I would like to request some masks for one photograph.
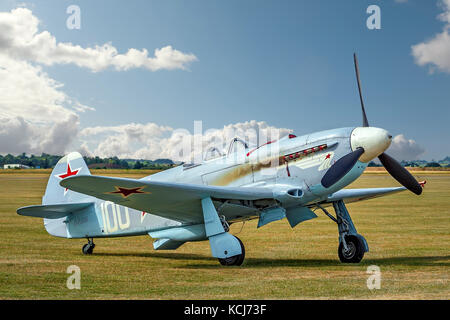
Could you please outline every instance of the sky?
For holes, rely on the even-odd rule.
[[[450,0],[255,1],[211,1],[24,1],[3,0],[0,6],[0,154],[39,153],[62,154],[73,151],[92,156],[148,159],[181,157],[177,146],[194,134],[195,121],[200,121],[205,143],[209,144],[219,136],[226,142],[237,134],[251,130],[262,132],[264,137],[278,129],[281,135],[291,132],[300,135],[322,130],[362,125],[362,118],[353,62],[353,52],[358,55],[364,101],[370,125],[387,129],[395,137],[388,153],[399,160],[438,160],[450,155],[449,112],[450,92]],[[374,12],[366,12],[370,4],[380,7],[380,29],[369,29],[366,22]],[[67,10],[76,5],[79,11]]]

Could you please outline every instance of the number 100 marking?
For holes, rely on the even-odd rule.
[[[125,223],[123,220],[123,216],[119,205],[112,203],[114,202],[107,201],[100,203],[101,209],[102,217],[104,228],[106,234],[115,232],[119,230],[123,230],[130,227],[130,220],[128,208],[124,206]],[[111,207],[111,210],[108,208]]]

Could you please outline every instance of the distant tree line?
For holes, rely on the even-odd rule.
[[[101,158],[97,156],[95,157],[83,157],[89,168],[94,169],[111,169],[115,168],[120,169],[153,169],[162,170],[170,168],[175,165],[173,161],[169,159],[146,160],[126,159],[120,159],[117,157]],[[62,156],[52,155],[43,153],[39,156],[35,155],[28,156],[24,153],[16,156],[10,154],[4,155],[0,155],[0,166],[2,169],[5,164],[20,164],[35,168],[53,168]],[[447,157],[439,161],[432,161],[428,162],[424,160],[405,161],[401,161],[401,165],[408,167],[450,167],[450,157]],[[380,167],[382,164],[371,161],[368,166],[371,167]]]
[[[426,167],[430,168],[435,167],[450,167],[450,161],[449,157],[447,157],[439,162],[435,161],[429,161],[429,162],[424,160],[410,161],[400,161],[400,164],[405,167]],[[368,167],[382,167],[381,163],[377,163],[373,161],[371,161],[368,165]]]
[[[120,159],[117,157],[102,158],[98,157],[83,157],[89,168],[94,169],[105,169],[109,168],[126,169],[156,169],[163,170],[174,166],[174,163],[168,159],[146,160],[124,159]],[[35,168],[53,168],[62,157],[60,156],[43,153],[40,156],[34,155],[27,156],[24,152],[20,155],[15,156],[10,154],[4,155],[0,155],[0,165],[2,169],[5,164],[20,164]]]

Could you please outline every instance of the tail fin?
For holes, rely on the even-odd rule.
[[[61,186],[58,184],[61,180],[70,176],[83,175],[90,175],[89,169],[80,153],[76,152],[72,152],[60,159],[53,170],[49,178],[45,194],[42,200],[42,205],[53,204],[57,204],[79,202],[89,201],[92,197],[72,191]]]

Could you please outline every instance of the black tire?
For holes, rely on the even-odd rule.
[[[342,242],[340,242],[338,250],[338,255],[341,262],[346,263],[359,263],[362,259],[364,255],[364,245],[360,239],[355,236],[351,235],[345,237],[345,239],[348,250],[345,250]]]
[[[91,244],[87,243],[89,244],[85,244],[82,249],[83,254],[92,254],[93,252],[93,250],[95,246],[95,244]]]
[[[240,266],[244,262],[245,256],[245,248],[241,240],[237,237],[236,238],[240,244],[242,252],[241,254],[223,259],[219,258],[218,259],[221,265],[226,266]]]

